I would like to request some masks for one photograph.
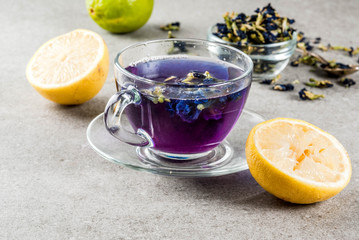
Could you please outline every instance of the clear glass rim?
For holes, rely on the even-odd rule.
[[[119,52],[118,52],[114,61],[115,67],[120,71],[131,79],[135,79],[139,81],[154,84],[159,84],[168,86],[177,87],[184,88],[182,87],[191,88],[215,87],[226,85],[243,80],[248,78],[246,77],[251,74],[253,70],[253,63],[250,57],[246,54],[240,50],[234,47],[226,45],[227,44],[218,43],[200,39],[182,38],[175,38],[173,39],[161,39],[146,41],[133,44],[126,47]],[[190,42],[203,45],[203,44],[207,44],[209,46],[219,46],[233,51],[238,53],[244,60],[248,64],[248,68],[238,77],[215,84],[190,85],[186,86],[181,85],[174,83],[170,83],[160,82],[150,79],[138,76],[128,71],[123,67],[121,65],[118,60],[123,53],[128,50],[134,48],[141,46],[145,46],[151,44],[165,42],[178,42],[176,41],[183,42]]]
[[[272,47],[281,47],[279,46],[290,44],[297,41],[297,33],[298,32],[294,31],[292,36],[293,36],[291,40],[275,43],[261,44],[248,44],[248,46],[260,48],[267,47],[265,48]],[[223,40],[215,35],[213,33],[213,29],[218,25],[216,24],[215,24],[208,28],[208,36],[210,36],[214,38],[220,43],[225,44],[229,44],[234,46],[238,45],[237,44]]]

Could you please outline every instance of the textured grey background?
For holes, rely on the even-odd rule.
[[[1,1],[0,16],[0,67],[1,71],[0,90],[0,239],[247,239],[251,238],[258,239],[358,239],[359,205],[358,136],[359,124],[358,93],[359,83],[348,90],[339,86],[325,90],[316,90],[328,95],[325,99],[316,102],[300,101],[297,93],[302,86],[296,86],[295,92],[284,93],[269,90],[267,86],[254,83],[246,106],[270,118],[281,116],[304,119],[335,135],[347,149],[352,160],[353,172],[351,182],[345,190],[333,198],[321,203],[303,206],[286,203],[265,192],[255,181],[248,171],[222,177],[199,179],[189,179],[165,177],[132,170],[113,164],[99,157],[90,147],[86,139],[86,129],[90,121],[103,111],[108,98],[114,93],[113,72],[111,68],[106,84],[96,97],[83,105],[67,107],[54,104],[41,97],[27,82],[25,76],[26,64],[38,47],[51,38],[78,28],[90,29],[102,35],[109,46],[111,60],[119,50],[128,45],[140,41],[166,37],[166,33],[159,30],[157,26],[172,21],[181,21],[182,31],[174,33],[178,37],[205,38],[208,27],[219,20],[225,11],[252,13],[255,8],[264,6],[267,1],[219,1],[191,0],[175,1],[155,0],[154,11],[148,23],[138,31],[124,35],[111,34],[97,26],[87,14],[84,1],[48,1],[44,0],[24,1]],[[296,19],[296,28],[305,32],[307,36],[323,38],[323,43],[341,44],[347,46],[359,46],[359,1],[284,1],[272,1],[273,6],[283,15]],[[307,67],[287,67],[283,73],[283,79],[307,81],[312,74]],[[351,58],[342,53],[325,54],[347,63],[354,63],[359,57]],[[353,74],[353,78],[358,81],[359,74]]]

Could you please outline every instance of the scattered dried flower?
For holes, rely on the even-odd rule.
[[[324,98],[325,96],[321,94],[315,94],[309,91],[305,88],[304,88],[299,91],[299,95],[300,99],[305,100],[315,100],[320,98]]]
[[[325,46],[321,44],[317,46],[319,50],[324,51],[328,51],[330,47],[331,46]]]
[[[308,83],[307,81],[305,84],[306,85],[311,87],[324,88],[328,88],[333,87],[333,83],[331,81],[327,80],[317,80],[313,78],[310,78]]]
[[[260,84],[263,84],[268,85],[272,84],[272,79],[266,79],[261,81],[260,80]]]
[[[326,51],[330,50],[341,51],[348,52],[349,56],[351,56],[351,57],[359,53],[359,48],[358,46],[355,50],[353,47],[337,46],[332,46],[329,44],[326,46],[325,46],[321,44],[319,46],[318,44],[318,49],[322,51]]]
[[[353,79],[349,78],[342,78],[339,80],[339,84],[346,87],[347,88],[351,87],[351,86],[356,84],[356,83]]]
[[[290,83],[286,84],[275,84],[272,88],[273,90],[282,91],[290,91],[294,90],[294,85],[293,85]]]
[[[261,81],[260,84],[262,84],[269,85],[274,83],[278,81],[281,77],[281,76],[279,73],[275,78],[271,79],[266,79]]]
[[[319,44],[321,41],[321,39],[322,38],[319,37],[315,38],[315,39],[313,43],[315,44]]]
[[[186,52],[188,51],[186,47],[186,42],[180,41],[175,41],[173,42],[173,46],[170,50],[169,48],[168,54],[174,54]]]
[[[299,60],[298,59],[291,62],[290,63],[291,66],[295,67],[299,66]]]
[[[327,65],[321,62],[316,58],[306,53],[304,55],[299,57],[299,58],[291,63],[291,66],[296,66],[296,63],[302,63],[306,65],[312,66],[323,70],[324,69],[340,69],[342,70],[351,68],[350,65],[341,63],[334,60],[328,61]]]
[[[175,37],[172,33],[172,31],[168,31],[168,38],[175,38]]]
[[[303,50],[304,52],[309,51],[313,49],[313,46],[311,45],[309,40],[305,37],[304,38],[304,34],[303,32],[299,32],[297,35],[297,47]]]
[[[172,22],[174,23],[170,23],[165,25],[160,26],[160,28],[164,31],[178,31],[180,28],[180,22]]]
[[[272,83],[274,83],[278,81],[281,77],[281,76],[279,73],[272,81]]]

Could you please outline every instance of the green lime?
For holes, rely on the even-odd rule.
[[[98,25],[107,30],[114,33],[125,33],[134,31],[140,28],[147,22],[151,15],[153,7],[153,0],[86,0],[86,6],[90,16]]]

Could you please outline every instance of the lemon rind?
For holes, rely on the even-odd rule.
[[[79,81],[86,77],[98,66],[105,54],[105,43],[102,37],[98,34],[92,31],[87,30],[83,29],[76,29],[76,30],[66,33],[51,39],[45,43],[38,49],[30,60],[27,66],[26,70],[26,74],[27,78],[31,84],[40,88],[45,89],[49,89],[62,88],[73,84],[74,83]],[[88,70],[78,76],[70,81],[66,82],[67,83],[55,84],[44,84],[40,83],[33,78],[32,69],[31,67],[33,63],[38,55],[39,52],[49,44],[54,41],[60,38],[70,34],[77,31],[85,33],[85,34],[94,36],[96,40],[100,43],[97,56],[95,60],[88,68]]]

